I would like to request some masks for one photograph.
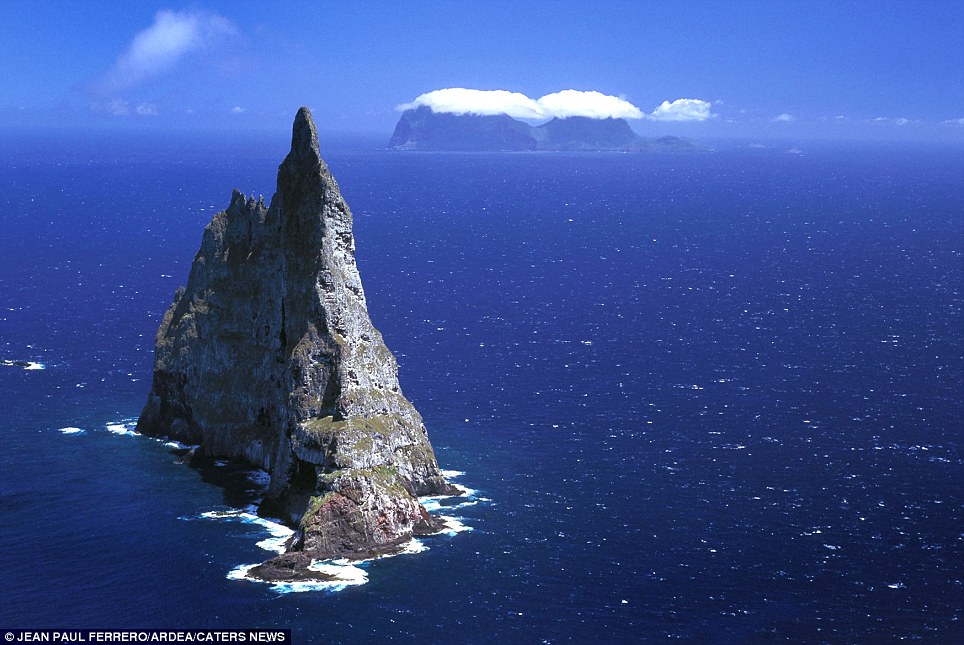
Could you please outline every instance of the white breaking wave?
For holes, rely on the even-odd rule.
[[[319,561],[314,559],[308,569],[333,578],[329,579],[306,580],[289,582],[267,581],[249,575],[251,570],[260,565],[254,564],[240,565],[230,570],[226,577],[233,580],[245,580],[269,585],[272,590],[279,593],[293,593],[313,591],[339,591],[351,586],[361,585],[368,582],[368,572],[362,567],[375,560],[402,555],[417,554],[430,549],[422,540],[411,538],[396,551],[361,560],[335,559]],[[201,513],[199,517],[209,519],[222,519],[259,525],[272,536],[257,542],[257,546],[265,550],[281,554],[295,532],[279,522],[257,516],[257,506],[251,505],[243,509],[218,510]],[[475,497],[477,491],[463,486],[457,486],[462,494],[420,497],[419,501],[429,512],[446,511],[472,506],[489,499]],[[463,522],[464,518],[438,514],[445,527],[437,534],[451,536],[474,529]],[[258,485],[267,485],[270,481],[270,474],[256,469],[247,475],[250,480]],[[449,479],[463,475],[463,471],[443,471],[443,475]],[[439,502],[445,499],[459,499],[464,500],[445,507]]]
[[[128,420],[127,421],[115,422],[106,424],[106,428],[109,432],[120,435],[133,436],[141,436],[131,429],[136,426],[136,422]]]
[[[458,518],[450,516],[439,516],[443,521],[447,529],[441,532],[452,537],[458,533],[475,530],[472,527],[465,525],[461,520],[465,518]]]
[[[368,583],[368,573],[361,568],[350,564],[341,564],[330,561],[318,562],[314,560],[308,569],[327,576],[331,576],[335,579],[322,579],[291,582],[271,582],[248,576],[250,570],[258,566],[257,564],[242,565],[230,571],[225,577],[236,580],[244,580],[269,584],[273,590],[279,593],[293,593],[311,591],[340,591],[349,586],[354,586]]]
[[[466,497],[471,498],[476,496],[477,490],[463,486],[459,484],[453,484],[454,487],[461,491],[462,495]]]
[[[175,449],[182,450],[190,450],[195,449],[199,447],[198,445],[185,444],[179,441],[175,440],[169,440],[164,442],[164,446]]]
[[[25,370],[43,370],[47,367],[42,363],[33,361],[11,360],[0,360],[0,365],[14,367],[21,367]]]
[[[67,427],[61,428],[58,431],[64,434],[86,434],[86,431],[80,428],[74,427]]]
[[[277,593],[295,593],[313,591],[339,591],[351,586],[366,584],[369,580],[367,571],[359,565],[378,559],[399,555],[420,553],[429,549],[420,540],[412,539],[397,553],[380,555],[375,558],[355,561],[345,559],[315,560],[308,566],[308,570],[329,576],[334,579],[305,580],[290,582],[266,581],[249,575],[250,571],[259,565],[255,564],[241,565],[231,570],[225,577],[236,580],[245,580],[267,584]]]
[[[442,510],[454,510],[479,504],[480,499],[472,499],[460,503],[448,505],[442,505],[440,502],[441,499],[448,499],[452,498],[450,495],[443,497],[426,497],[418,498],[421,504],[430,513]]]
[[[256,545],[262,549],[280,554],[285,552],[285,546],[288,540],[294,535],[294,531],[277,521],[257,516],[250,506],[246,509],[233,509],[225,511],[210,511],[202,513],[201,517],[209,519],[224,519],[238,521],[249,524],[259,525],[269,533],[271,537],[259,541]]]

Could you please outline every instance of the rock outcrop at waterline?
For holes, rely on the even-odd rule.
[[[199,445],[202,456],[241,459],[268,471],[272,477],[260,513],[281,518],[298,530],[275,569],[292,570],[292,562],[385,552],[414,535],[436,532],[441,526],[419,503],[416,496],[458,493],[441,475],[421,417],[399,388],[396,361],[370,320],[355,260],[351,213],[319,152],[315,125],[307,108],[300,108],[294,121],[291,150],[279,168],[276,193],[269,204],[234,191],[229,207],[215,216],[206,228],[186,286],[178,290],[158,330],[152,389],[137,425],[137,431]]]

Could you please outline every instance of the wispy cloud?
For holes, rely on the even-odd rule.
[[[787,113],[782,113],[772,119],[774,122],[783,123],[796,121],[796,117],[791,114]]]
[[[119,117],[127,117],[133,115],[144,117],[151,117],[158,116],[159,112],[158,108],[154,103],[142,102],[132,106],[128,100],[121,98],[112,98],[112,99],[101,101],[95,101],[90,104],[90,108],[95,112],[107,114]]]
[[[115,116],[125,116],[130,114],[129,104],[128,101],[121,99],[114,99],[102,104],[98,103],[92,106],[95,111],[105,112]]]
[[[239,106],[235,106],[231,108],[230,112],[233,114],[240,114],[244,112],[245,111],[243,107]]]
[[[892,118],[893,117],[878,116],[870,120],[876,123],[896,125],[899,126],[905,126],[914,123],[918,123],[920,122],[902,117]]]
[[[564,118],[578,116],[600,119],[609,118],[624,118],[637,119],[642,118],[642,112],[628,100],[594,91],[565,90],[533,99],[521,93],[504,90],[481,90],[462,88],[445,88],[420,95],[412,102],[399,105],[396,109],[401,111],[423,106],[430,107],[434,112],[489,115],[504,114],[517,118],[530,119]]]
[[[171,11],[165,10],[157,13],[152,25],[135,36],[130,44],[97,84],[97,89],[108,94],[122,92],[138,85],[151,78],[171,69],[188,53],[205,48],[228,36],[238,33],[234,24],[226,18],[214,13],[196,10]]]
[[[663,101],[647,118],[659,121],[706,121],[717,116],[711,110],[711,103],[698,99],[681,98],[673,101]]]
[[[955,125],[964,126],[964,118],[960,118],[956,119],[951,119],[943,121],[942,123],[948,125]]]

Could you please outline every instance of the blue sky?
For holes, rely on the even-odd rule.
[[[764,1],[508,2],[197,1],[191,2],[0,0],[0,126],[15,127],[55,124],[79,128],[114,128],[268,130],[287,128],[298,105],[310,105],[322,130],[390,132],[398,118],[397,106],[440,88],[507,90],[535,100],[568,89],[599,92],[629,101],[643,115],[631,123],[641,134],[678,134],[691,137],[750,136],[964,139],[964,0],[860,1]],[[703,112],[693,118],[659,119],[659,106],[688,98]]]

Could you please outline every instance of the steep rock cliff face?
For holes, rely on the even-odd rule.
[[[199,444],[202,455],[245,460],[270,472],[271,480],[261,511],[278,516],[299,529],[289,549],[302,557],[323,558],[384,550],[414,534],[431,532],[439,527],[418,502],[417,495],[457,493],[441,475],[421,417],[399,388],[396,361],[370,320],[354,256],[352,215],[320,154],[311,112],[301,107],[294,122],[291,150],[278,171],[277,191],[269,206],[235,191],[228,208],[216,215],[206,229],[186,287],[177,291],[157,333],[153,386],[136,428],[141,432]]]
[[[708,151],[676,137],[664,137],[654,140],[646,140],[636,134],[625,119],[608,118],[600,119],[577,116],[557,118],[538,126],[531,126],[505,114],[487,115],[435,112],[427,105],[403,111],[387,147],[398,150],[451,151],[599,151],[678,153]]]
[[[425,105],[414,109],[406,110],[401,116],[388,145],[397,149],[456,151],[507,151],[536,150],[538,144],[529,125],[505,115],[489,115],[437,113]]]

